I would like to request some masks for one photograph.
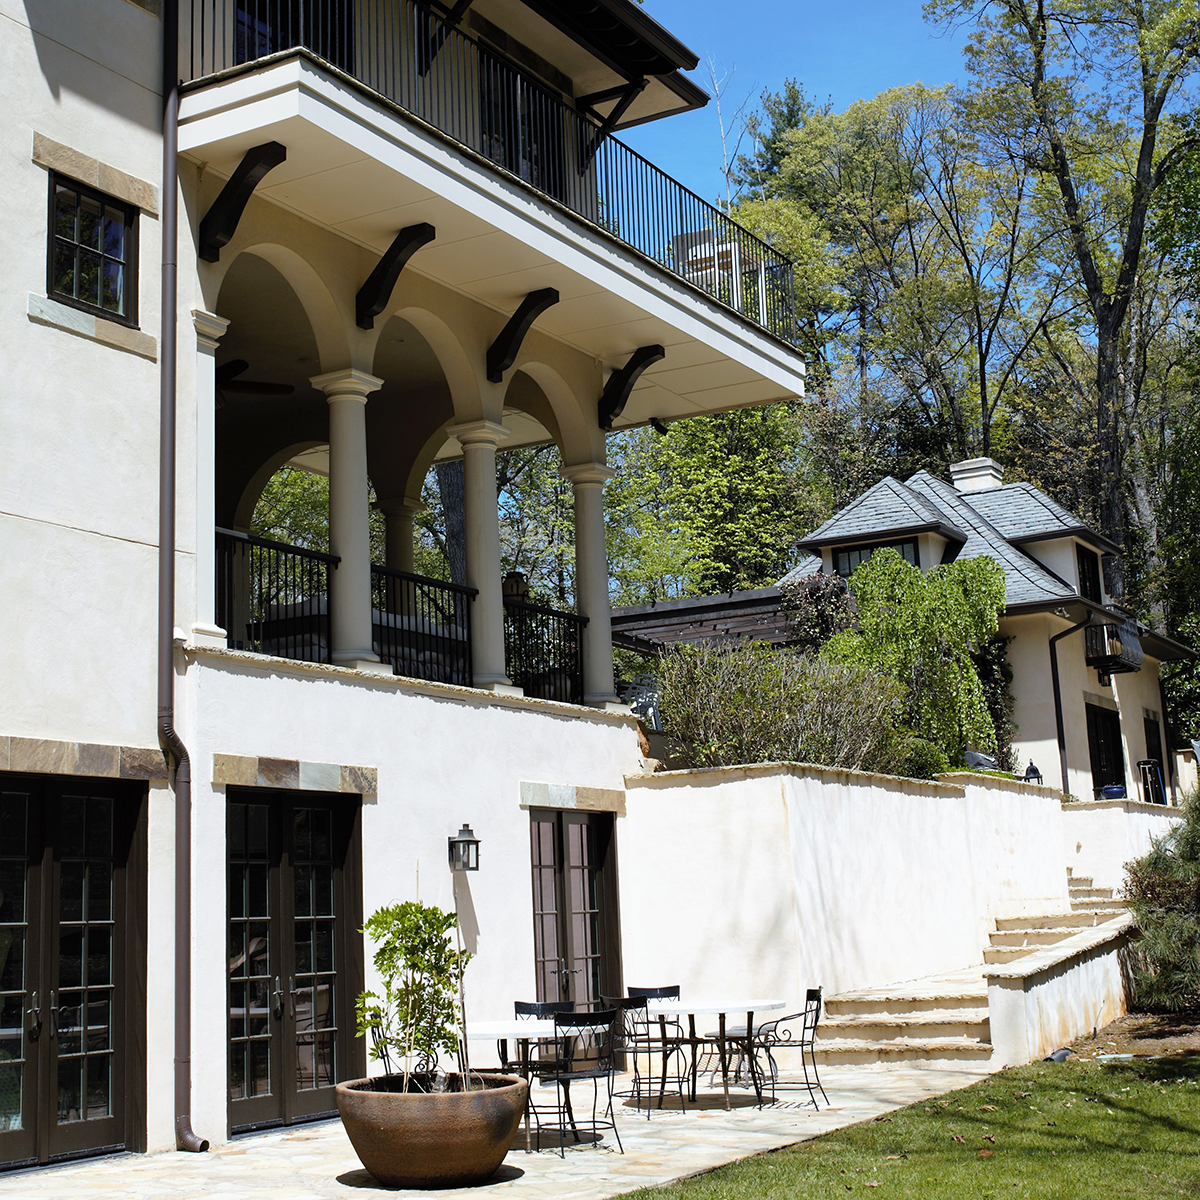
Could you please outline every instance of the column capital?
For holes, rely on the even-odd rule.
[[[422,500],[414,500],[404,496],[379,499],[374,502],[372,508],[387,515],[394,515],[412,517],[428,511],[428,505]]]
[[[316,389],[324,392],[328,400],[352,398],[365,402],[368,394],[381,388],[384,380],[353,368],[346,368],[309,378],[311,385]]]
[[[457,439],[463,446],[483,444],[495,447],[510,438],[511,432],[500,424],[485,420],[478,420],[449,425],[445,431]]]
[[[192,309],[192,314],[194,326],[197,336],[197,343],[200,348],[215,351],[221,339],[228,329],[230,321],[217,315],[201,309]]]
[[[577,485],[597,485],[602,486],[616,474],[616,469],[601,463],[583,463],[560,467],[561,476]]]

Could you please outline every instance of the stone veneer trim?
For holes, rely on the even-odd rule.
[[[35,164],[58,172],[136,207],[148,215],[157,216],[159,212],[159,189],[151,183],[129,174],[52,139],[38,132],[33,133],[32,160]],[[149,7],[143,3],[139,7]]]
[[[520,808],[537,808],[568,809],[584,811],[608,811],[622,816],[626,814],[625,794],[624,790],[562,784],[522,781],[520,785]]]
[[[378,772],[377,767],[339,764],[306,762],[267,756],[248,756],[220,753],[213,753],[212,781],[213,785],[271,788],[289,790],[333,792],[374,796],[378,791]]]
[[[48,774],[162,782],[170,779],[167,764],[161,749],[10,736],[0,736],[0,770],[31,774]]]

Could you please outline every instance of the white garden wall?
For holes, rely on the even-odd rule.
[[[1145,854],[1154,840],[1163,837],[1183,819],[1180,811],[1133,800],[1114,800],[1062,805],[1062,823],[1064,860],[1077,876],[1091,876],[1097,887],[1109,887],[1117,894],[1123,885],[1125,864]]]

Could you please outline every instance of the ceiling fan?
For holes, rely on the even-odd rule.
[[[217,408],[222,407],[226,401],[226,393],[255,396],[284,396],[293,394],[295,389],[294,385],[253,380],[244,380],[239,378],[249,367],[249,362],[241,359],[233,359],[217,367],[215,371],[215,381],[217,393]]]

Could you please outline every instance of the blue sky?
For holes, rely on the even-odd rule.
[[[819,3],[801,0],[646,0],[645,10],[699,55],[701,64],[691,77],[711,92],[703,62],[711,55],[721,71],[737,67],[727,95],[732,109],[751,91],[778,90],[788,77],[794,77],[819,101],[830,97],[837,109],[893,86],[918,80],[930,85],[962,80],[961,35],[947,35],[923,21],[921,0],[847,0]],[[722,192],[719,133],[714,103],[704,109],[628,130],[619,136],[644,156],[709,201]]]

